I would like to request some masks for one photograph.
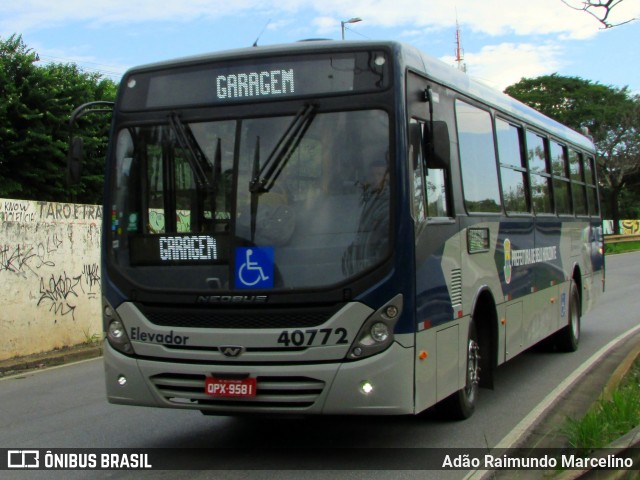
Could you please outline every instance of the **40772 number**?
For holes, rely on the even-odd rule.
[[[342,345],[349,344],[348,337],[348,331],[344,328],[324,328],[322,329],[290,330],[282,331],[278,338],[278,343],[287,347],[291,346],[298,347],[303,347],[329,345]]]

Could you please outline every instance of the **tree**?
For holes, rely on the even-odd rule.
[[[617,231],[622,214],[627,214],[627,208],[621,209],[621,199],[633,199],[635,195],[621,194],[640,173],[640,97],[631,94],[627,88],[605,86],[575,77],[564,77],[554,74],[531,79],[524,79],[506,89],[505,93],[529,105],[546,115],[578,131],[586,128],[593,137],[597,152],[597,163],[602,195],[606,198],[605,210],[607,215],[614,220],[614,227]]]
[[[4,41],[0,38],[0,167],[2,171],[0,178],[0,197],[55,201],[65,201],[72,197],[87,203],[101,203],[102,175],[106,145],[107,120],[103,118],[89,118],[83,121],[83,132],[87,153],[86,168],[82,183],[70,189],[66,187],[66,161],[69,144],[68,122],[70,113],[79,105],[93,100],[114,99],[116,86],[111,80],[101,79],[99,74],[89,74],[82,72],[73,64],[51,64],[41,67],[37,66],[38,56],[24,44],[20,36],[13,35]]]
[[[568,0],[560,0],[566,5],[573,9],[587,12],[589,14],[598,20],[602,24],[604,29],[612,28],[618,26],[634,21],[636,19],[631,19],[618,23],[611,23],[609,16],[614,7],[622,3],[623,0],[589,0],[578,2],[580,5],[575,5],[576,1],[572,2]]]

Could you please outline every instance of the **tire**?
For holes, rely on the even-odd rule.
[[[554,339],[557,349],[564,352],[573,352],[577,350],[579,345],[581,323],[580,300],[578,289],[575,283],[573,281],[571,284],[569,296],[568,323],[563,329],[556,333]]]
[[[476,407],[479,387],[480,358],[480,351],[475,324],[471,321],[468,334],[467,347],[466,382],[464,387],[442,401],[441,406],[446,416],[453,420],[463,420],[469,418],[474,412]]]

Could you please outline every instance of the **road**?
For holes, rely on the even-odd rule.
[[[583,318],[580,349],[572,355],[535,350],[526,352],[497,370],[494,390],[482,390],[477,411],[474,416],[464,422],[444,422],[431,415],[412,417],[252,418],[204,417],[199,412],[142,408],[110,405],[106,402],[101,359],[97,359],[0,380],[0,448],[189,448],[306,447],[321,450],[328,447],[397,448],[438,447],[484,448],[497,446],[547,395],[606,344],[639,324],[640,296],[637,291],[640,252],[607,258],[607,291],[595,308]],[[331,472],[318,470],[304,473],[304,478],[422,478],[463,478],[466,472],[354,471]],[[240,465],[238,471],[180,472],[153,472],[153,477],[180,478],[272,478],[275,472],[265,471],[242,472]],[[110,478],[144,477],[144,472],[104,472]],[[278,478],[300,478],[300,472],[278,472]],[[30,472],[30,478],[50,478],[52,472]]]

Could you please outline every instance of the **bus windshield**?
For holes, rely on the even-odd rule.
[[[111,175],[112,221],[109,263],[135,283],[157,288],[170,284],[184,290],[223,289],[290,289],[336,285],[380,264],[390,253],[389,119],[386,112],[378,110],[318,113],[313,105],[308,104],[292,115],[216,121],[186,121],[177,114],[171,114],[158,124],[124,128],[118,132],[113,171]]]

